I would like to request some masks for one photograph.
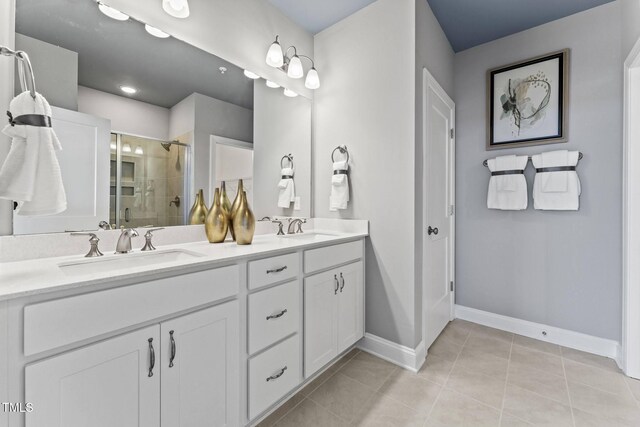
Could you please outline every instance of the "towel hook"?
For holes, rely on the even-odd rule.
[[[346,160],[348,165],[349,159],[349,153],[347,148],[346,145],[341,145],[343,146],[339,146],[334,149],[331,155],[332,162],[335,162],[334,155],[336,151],[340,151],[341,153],[346,155]]]
[[[582,160],[584,156],[582,152],[579,152],[578,161]],[[482,164],[483,166],[488,167],[488,160],[490,159],[487,159],[482,162]],[[530,161],[532,160],[532,156],[528,156],[528,161]]]
[[[285,159],[289,161],[290,165],[290,166],[293,170],[294,166],[293,160],[293,156],[290,152],[288,155],[284,155],[281,159],[281,169],[285,168],[283,163],[285,160]]]

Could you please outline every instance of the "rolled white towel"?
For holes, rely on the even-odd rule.
[[[0,198],[18,201],[17,214],[22,215],[52,215],[65,211],[67,207],[67,202],[59,163],[55,152],[63,149],[52,127],[26,125],[22,124],[9,124],[1,131],[12,139],[10,151],[0,171]],[[38,93],[34,101],[29,92],[23,92],[12,100],[9,107],[10,112],[14,120],[20,121],[20,116],[32,115],[45,116],[51,119],[51,108],[46,99]]]
[[[338,210],[347,209],[349,200],[349,187],[348,176],[343,173],[341,174],[332,174],[332,182],[330,198],[330,211],[334,211]],[[348,171],[348,162],[344,161],[333,162],[333,171]]]
[[[283,178],[285,177],[289,177],[294,175],[294,168],[281,168],[281,178],[278,185],[279,191],[278,203],[277,206],[281,208],[289,208],[291,203],[295,201],[295,186],[293,178]]]

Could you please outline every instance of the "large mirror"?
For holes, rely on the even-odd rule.
[[[301,96],[286,97],[282,88],[267,87],[265,79],[250,79],[237,66],[170,36],[171,29],[151,29],[133,17],[125,21],[113,19],[100,12],[94,0],[16,0],[16,49],[28,52],[32,62],[38,91],[45,96],[53,108],[52,122],[64,149],[58,153],[69,208],[61,214],[50,216],[24,216],[14,213],[14,234],[26,234],[98,229],[101,222],[103,227],[128,227],[185,225],[197,191],[203,189],[207,205],[211,203],[213,190],[225,181],[228,195],[233,201],[240,178],[257,219],[267,216],[311,216],[311,101]],[[285,156],[291,155],[294,166],[295,195],[286,208],[279,204],[281,168],[290,165]]]

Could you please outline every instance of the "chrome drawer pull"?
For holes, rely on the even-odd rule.
[[[270,376],[265,380],[268,382],[272,380],[275,380],[281,377],[287,369],[287,366],[284,366],[278,374]]]
[[[174,334],[174,330],[169,331],[170,337],[170,342],[171,352],[170,357],[169,368],[172,368],[174,365],[173,361],[174,361],[176,354],[176,345],[175,340],[173,334]]]
[[[342,273],[340,273],[341,284],[340,288],[340,292],[342,293],[345,285],[345,280]]]
[[[150,365],[148,374],[148,378],[153,376],[153,371],[155,364],[155,353],[152,342],[153,342],[153,338],[149,338],[148,341],[149,345],[150,357]]]
[[[277,319],[281,317],[286,313],[287,313],[287,309],[285,309],[280,312],[280,313],[274,315],[270,315],[266,317],[266,320]]]
[[[337,276],[338,275],[334,275],[335,284],[334,295],[337,295],[337,293],[339,289],[339,282]]]
[[[268,270],[265,272],[268,274],[275,273],[279,273],[287,269],[287,266],[284,266],[279,268]]]

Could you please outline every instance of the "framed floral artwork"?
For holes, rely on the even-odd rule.
[[[569,50],[567,49],[516,63],[492,69],[487,72],[487,107],[488,111],[487,142],[487,150],[567,142],[567,121],[569,73]]]

